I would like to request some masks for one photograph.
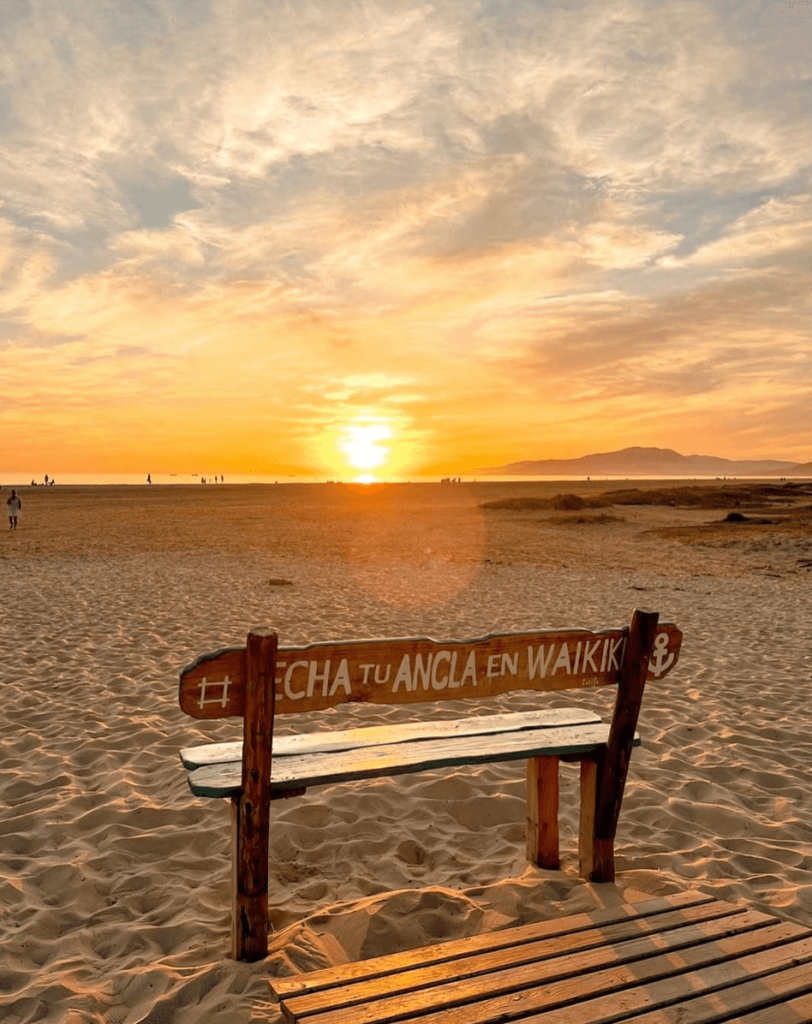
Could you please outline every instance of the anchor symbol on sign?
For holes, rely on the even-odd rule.
[[[655,642],[654,649],[649,664],[650,671],[658,678],[672,665],[675,659],[674,653],[668,652],[668,646],[669,638],[667,633],[662,632],[657,635]]]

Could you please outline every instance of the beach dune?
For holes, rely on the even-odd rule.
[[[810,491],[802,485],[725,505],[722,484],[704,485],[717,501],[640,504],[591,500],[619,485],[542,483],[457,485],[25,488],[25,516],[0,545],[5,600],[0,625],[0,686],[4,723],[0,753],[0,1017],[5,1023],[130,1024],[279,1020],[267,978],[650,895],[694,888],[812,924],[812,636]],[[524,765],[490,765],[328,787],[273,805],[271,835],[271,953],[252,966],[228,960],[230,873],[228,805],[191,797],[176,754],[181,745],[239,737],[239,722],[195,723],[177,708],[177,672],[201,653],[243,643],[252,625],[276,628],[283,644],[378,636],[472,637],[494,631],[623,625],[634,606],[656,610],[685,633],[680,663],[673,674],[647,688],[617,842],[617,885],[588,886],[577,875],[577,771],[562,770],[562,871],[529,867],[524,856]],[[354,708],[308,716],[307,729],[420,719],[424,706]],[[493,702],[493,711],[531,709],[546,697],[522,692]],[[583,502],[575,509],[515,499],[548,499],[576,489]],[[552,703],[572,703],[572,694],[551,695]],[[286,716],[279,728],[296,729],[295,716]],[[597,708],[610,695],[588,694]],[[628,486],[668,490],[661,482]],[[726,521],[733,507],[744,519]]]

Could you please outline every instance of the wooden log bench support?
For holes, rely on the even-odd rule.
[[[245,646],[205,654],[181,671],[179,701],[184,712],[197,719],[243,718],[243,741],[184,748],[180,753],[192,794],[232,799],[232,957],[255,961],[267,955],[270,804],[273,800],[301,795],[309,787],[464,765],[510,760],[527,760],[527,857],[542,868],[559,867],[559,762],[581,762],[579,865],[581,874],[590,881],[614,881],[614,844],[632,748],[640,743],[636,728],[645,684],[671,672],[679,656],[682,632],[673,624],[658,624],[658,613],[637,610],[628,627],[597,632],[574,630],[494,634],[472,640],[439,642],[425,638],[341,641],[280,649],[276,632],[252,629]],[[607,725],[591,710],[575,707],[479,715],[470,710],[461,718],[274,736],[275,715],[314,712],[349,702],[395,704],[494,697],[517,690],[554,691],[616,685],[617,691],[612,721]]]

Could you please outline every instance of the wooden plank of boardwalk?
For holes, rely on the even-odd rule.
[[[812,929],[698,893],[680,894],[434,945],[270,982],[287,1020],[299,1024],[384,1024],[401,1021],[416,1024],[576,1024],[630,1021],[640,1024],[713,1024],[736,1021],[745,1024],[793,1024],[812,1020]]]

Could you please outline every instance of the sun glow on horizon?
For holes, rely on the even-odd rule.
[[[389,448],[381,446],[379,442],[392,438],[392,431],[387,425],[379,423],[349,425],[339,443],[340,448],[345,452],[350,465],[361,470],[369,470],[377,468],[384,464],[389,453]],[[371,473],[363,474],[371,479]]]

